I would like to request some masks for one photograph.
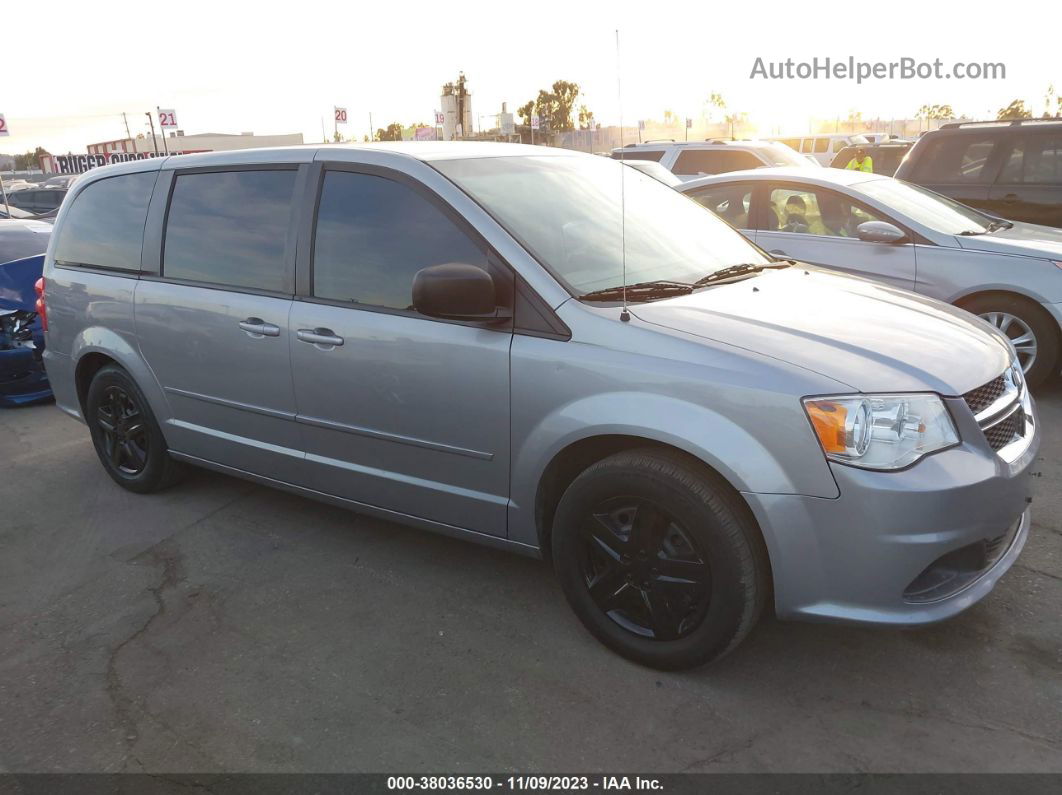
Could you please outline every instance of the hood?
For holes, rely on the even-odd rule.
[[[43,273],[44,254],[0,264],[0,311],[19,310],[34,312],[36,298],[34,286]]]
[[[965,249],[1017,255],[1041,257],[1062,262],[1062,229],[1026,223],[1014,222],[1013,227],[982,235],[960,236],[956,238],[960,246]]]
[[[782,270],[764,272],[751,279],[704,290],[685,296],[634,306],[630,311],[640,320],[769,356],[823,375],[863,392],[931,391],[950,396],[960,395],[992,380],[1005,370],[1011,358],[1010,345],[991,326],[952,306],[861,278],[850,277],[811,267],[797,266]]]

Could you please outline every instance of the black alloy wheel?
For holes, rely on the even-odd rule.
[[[623,629],[645,638],[668,641],[688,636],[700,623],[706,614],[711,594],[711,573],[707,557],[693,538],[658,504],[639,497],[616,497],[598,504],[586,519],[583,576],[591,596],[601,611]]]
[[[102,401],[97,409],[95,420],[102,433],[105,453],[113,467],[126,475],[135,476],[141,473],[147,465],[150,445],[147,429],[140,409],[128,393],[120,385],[108,385],[105,390]]]
[[[144,394],[129,373],[117,365],[107,365],[97,371],[89,385],[83,406],[83,416],[88,424],[97,455],[109,476],[124,488],[137,493],[149,493],[166,488],[179,480],[186,468],[170,456],[168,444]]]

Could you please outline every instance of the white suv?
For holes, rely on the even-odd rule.
[[[658,162],[684,181],[704,176],[765,167],[803,166],[812,167],[817,166],[784,144],[776,142],[753,140],[734,141],[717,139],[697,142],[678,142],[668,139],[627,145],[613,150],[610,157],[620,160],[642,160]]]

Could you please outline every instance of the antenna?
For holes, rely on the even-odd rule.
[[[630,316],[627,304],[626,252],[625,243],[625,177],[626,167],[621,158],[620,162],[621,192],[621,249],[622,271],[622,308],[619,319],[624,322],[629,322]],[[617,95],[619,112],[620,148],[623,148],[623,112],[621,82],[620,38],[618,29],[615,30],[617,68]]]

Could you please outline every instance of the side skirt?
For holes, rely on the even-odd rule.
[[[175,459],[199,467],[229,475],[374,517],[414,527],[447,536],[538,559],[542,558],[540,548],[519,542],[370,505],[339,497],[274,479],[171,450],[168,454]]]

